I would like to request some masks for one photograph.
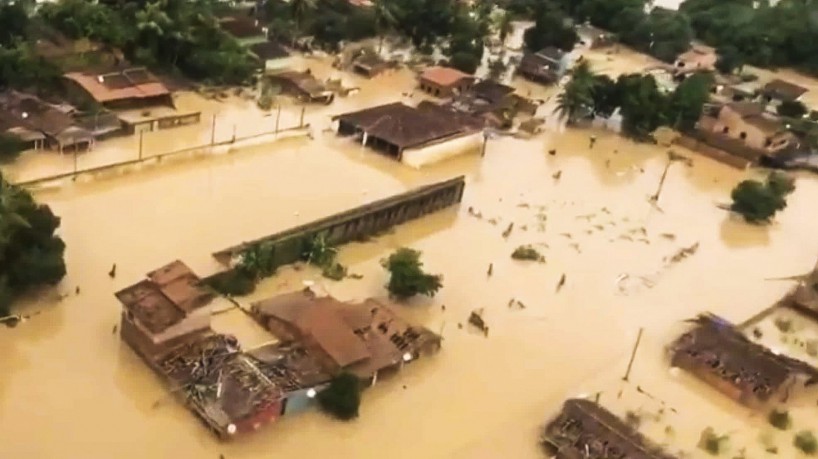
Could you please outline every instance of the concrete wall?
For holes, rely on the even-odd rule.
[[[275,262],[279,266],[299,261],[306,243],[319,235],[325,236],[328,242],[334,245],[341,244],[373,235],[394,226],[436,211],[460,202],[465,188],[465,178],[461,176],[452,179],[425,186],[349,210],[254,241],[225,249],[213,254],[215,258],[226,265],[248,247],[256,244],[267,243],[273,246]]]
[[[483,136],[482,132],[477,132],[469,135],[415,149],[407,149],[403,151],[401,160],[403,163],[415,168],[419,168],[423,166],[439,162],[452,157],[469,152],[475,152],[480,150],[483,140]]]

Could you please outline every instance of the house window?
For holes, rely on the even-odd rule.
[[[741,140],[746,140],[747,136],[746,132],[741,132],[739,136]]]
[[[729,132],[729,127],[725,126],[724,126],[722,130],[723,135],[724,134],[728,134]]]

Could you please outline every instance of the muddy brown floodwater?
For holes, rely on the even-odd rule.
[[[762,280],[805,272],[813,266],[818,248],[818,219],[812,217],[818,186],[812,178],[800,176],[788,207],[769,228],[746,226],[716,207],[745,174],[677,148],[694,160],[692,168],[677,162],[671,168],[657,210],[649,202],[665,166],[667,148],[636,144],[601,131],[593,149],[589,149],[589,131],[565,130],[526,140],[500,138],[489,141],[486,157],[464,156],[417,172],[327,132],[313,140],[293,139],[228,154],[166,164],[114,177],[98,177],[35,192],[62,217],[69,275],[54,291],[22,304],[22,311],[44,311],[16,328],[0,330],[0,458],[230,458],[449,458],[542,457],[536,446],[537,427],[568,397],[587,389],[616,388],[638,329],[645,326],[645,338],[631,378],[636,382],[666,374],[660,350],[676,334],[680,321],[706,309],[739,322],[775,301],[788,286]],[[158,379],[112,331],[120,316],[113,292],[142,278],[145,272],[178,257],[204,275],[216,268],[208,253],[416,186],[465,173],[468,182],[462,205],[402,226],[372,242],[347,245],[340,252],[341,261],[364,278],[334,283],[309,270],[286,269],[262,283],[250,300],[297,288],[311,278],[341,300],[385,296],[385,276],[377,261],[404,244],[422,250],[427,269],[444,274],[444,289],[434,299],[418,299],[400,309],[406,316],[444,334],[442,353],[411,365],[398,376],[367,391],[358,421],[340,424],[314,412],[288,418],[228,445],[220,443],[177,402],[158,403],[168,393]],[[372,82],[346,77],[363,90],[333,106],[307,109],[313,126],[328,126],[329,114],[398,98],[413,87],[410,73],[400,72]],[[213,320],[219,330],[232,329],[251,345],[264,339],[259,330],[229,314]],[[512,261],[509,254],[521,244],[536,244],[548,260],[544,265]],[[483,307],[490,335],[471,332],[465,324],[470,310]],[[677,264],[668,266],[663,259],[698,241],[699,252]],[[680,405],[696,389],[676,384],[664,395]],[[115,280],[106,276],[112,262],[119,266]],[[322,77],[333,72],[322,63],[315,68]],[[525,309],[507,307],[512,298],[524,303]],[[511,221],[515,228],[506,240],[501,235]],[[558,293],[555,288],[563,273],[567,280]],[[483,217],[470,216],[470,206]],[[485,275],[491,262],[494,276]]]

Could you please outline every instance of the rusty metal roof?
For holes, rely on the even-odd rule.
[[[103,103],[131,99],[143,99],[167,95],[171,94],[165,85],[144,68],[132,68],[116,72],[101,74],[93,74],[77,72],[66,73],[64,77],[75,82],[87,92],[98,102]]]

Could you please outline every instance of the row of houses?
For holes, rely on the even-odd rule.
[[[156,372],[173,387],[182,388],[187,405],[211,429],[223,438],[254,431],[282,416],[302,411],[314,405],[315,397],[339,372],[350,372],[369,385],[395,374],[406,364],[422,356],[439,351],[441,338],[427,329],[407,323],[388,305],[372,299],[357,303],[347,303],[328,296],[319,296],[310,290],[297,291],[253,303],[248,313],[271,334],[272,342],[246,351],[233,336],[217,333],[210,327],[214,294],[183,262],[177,260],[147,274],[147,278],[116,293],[122,307],[120,334],[123,340]]]

